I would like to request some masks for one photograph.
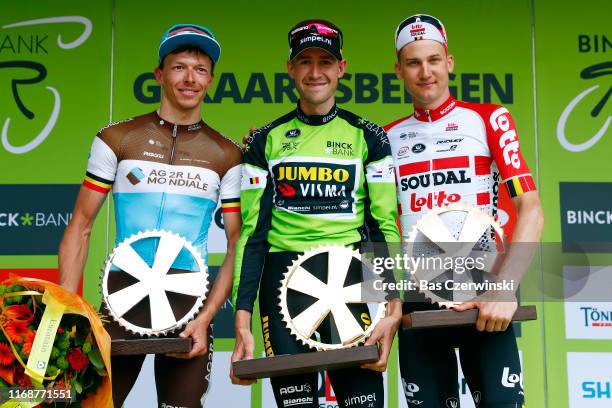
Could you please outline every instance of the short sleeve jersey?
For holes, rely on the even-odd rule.
[[[402,232],[406,236],[410,233],[417,220],[433,208],[459,202],[478,206],[493,217],[497,214],[498,190],[500,184],[507,188],[511,198],[536,189],[533,178],[520,150],[518,136],[511,113],[504,107],[492,104],[480,104],[461,102],[451,97],[439,107],[431,110],[415,109],[415,113],[385,126],[390,142],[395,166]],[[488,239],[490,243],[494,238],[492,234]]]
[[[98,133],[93,142],[83,186],[104,193],[112,189],[113,194],[117,244],[135,233],[152,229],[169,231],[181,235],[191,242],[207,261],[207,237],[211,219],[220,199],[223,211],[240,211],[240,166],[242,154],[239,146],[201,121],[192,125],[175,125],[164,120],[155,112],[106,126]],[[175,269],[197,270],[193,258],[180,253],[173,265]],[[141,252],[145,261],[152,262],[156,243],[146,243]]]

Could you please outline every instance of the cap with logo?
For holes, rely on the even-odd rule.
[[[396,51],[399,53],[404,46],[415,41],[424,40],[431,40],[436,41],[442,44],[447,52],[447,46],[448,42],[444,26],[440,20],[432,16],[424,14],[417,14],[407,18],[400,23],[397,28],[395,34],[395,43]]]
[[[208,55],[216,65],[220,57],[221,48],[214,35],[210,29],[194,24],[177,24],[172,26],[164,32],[159,46],[158,57],[159,64],[166,55],[183,46],[193,46],[198,48]]]
[[[343,37],[341,30],[332,23],[324,20],[310,19],[298,23],[288,32],[288,38],[290,49],[290,60],[293,60],[299,53],[308,48],[320,48],[332,54],[336,59],[341,60],[343,59],[342,55]]]

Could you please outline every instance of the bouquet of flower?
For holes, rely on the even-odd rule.
[[[91,306],[81,298],[52,283],[36,279],[12,277],[0,284],[0,387],[12,389],[27,387],[39,390],[55,391],[30,396],[43,406],[54,405],[48,401],[57,399],[71,399],[70,407],[101,407],[112,406],[110,383],[110,339],[102,326],[99,316]],[[15,397],[24,398],[24,394]]]

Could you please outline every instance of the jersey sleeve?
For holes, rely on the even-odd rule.
[[[271,217],[273,193],[273,185],[269,171],[266,153],[266,142],[269,129],[264,128],[257,131],[249,138],[242,166],[240,193],[240,201],[242,220],[241,232],[236,251],[232,295],[233,304],[236,310],[247,310],[252,312],[254,303],[258,292],[260,279],[262,274],[265,255],[270,247],[267,236],[271,223]]]
[[[487,130],[487,140],[492,157],[496,164],[501,176],[502,182],[506,187],[511,197],[515,197],[527,192],[535,190],[535,184],[527,164],[521,154],[519,143],[519,139],[513,119],[510,113],[506,108],[492,104],[492,112],[484,117]]]
[[[83,183],[84,187],[103,193],[107,193],[111,188],[116,176],[117,166],[118,160],[115,152],[104,139],[103,133],[101,131],[95,138],[92,144],[85,177]]]
[[[233,146],[230,146],[229,161],[227,170],[223,176],[220,183],[220,194],[221,208],[223,213],[236,212],[240,212],[240,196],[241,174],[241,166],[242,156],[238,149]]]
[[[370,239],[375,242],[399,242],[399,235],[397,224],[397,199],[394,174],[394,170],[389,141],[383,128],[373,123],[365,121],[364,132],[367,148],[367,155],[364,162],[367,196],[365,203],[365,218],[370,234]]]

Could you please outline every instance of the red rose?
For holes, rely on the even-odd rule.
[[[66,358],[69,363],[71,368],[77,371],[84,369],[88,364],[88,359],[86,355],[82,352],[81,348],[71,348],[69,352],[66,357]]]

